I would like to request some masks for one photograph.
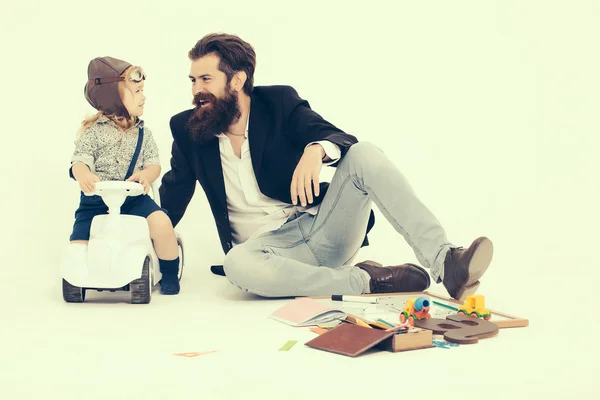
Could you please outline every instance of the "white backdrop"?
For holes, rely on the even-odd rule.
[[[375,1],[354,4],[338,1],[269,2],[232,0],[228,2],[173,1],[163,2],[17,2],[3,7],[0,40],[2,50],[0,98],[3,139],[1,163],[3,220],[0,294],[5,310],[7,342],[26,339],[13,328],[23,315],[52,303],[68,314],[61,302],[57,263],[70,234],[78,198],[78,185],[67,176],[76,131],[82,119],[93,111],[82,96],[88,63],[93,57],[110,55],[142,66],[147,71],[145,119],[159,146],[164,174],[169,168],[171,138],[168,123],[171,116],[191,106],[188,51],[207,32],[235,33],[253,45],[257,53],[256,85],[285,84],[294,86],[320,115],[345,131],[382,147],[408,178],[417,193],[443,223],[452,242],[466,246],[482,234],[495,241],[495,258],[479,289],[496,308],[527,316],[551,344],[525,357],[543,364],[551,347],[566,350],[551,359],[588,370],[584,357],[599,353],[582,340],[569,340],[563,323],[597,329],[598,323],[583,318],[591,307],[598,277],[598,165],[600,91],[598,46],[600,7],[596,1],[499,1],[431,2]],[[211,264],[221,264],[223,256],[206,198],[200,187],[178,229],[186,240],[191,273],[184,278],[182,294],[205,290],[217,304],[223,287],[234,297],[234,289],[205,272]],[[377,211],[377,223],[370,236],[371,245],[360,252],[357,259],[373,258],[385,264],[417,261],[409,247]],[[583,380],[585,373],[577,371],[581,393],[590,393],[593,382]],[[180,305],[186,297],[168,301]]]

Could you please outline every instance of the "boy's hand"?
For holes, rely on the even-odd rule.
[[[150,188],[150,184],[148,179],[144,171],[139,171],[135,173],[132,176],[126,180],[129,181],[134,181],[139,183],[143,185],[144,189],[144,194],[148,193]]]
[[[85,193],[90,193],[95,191],[95,182],[99,182],[101,180],[96,175],[90,172],[84,174],[78,181],[81,190]]]

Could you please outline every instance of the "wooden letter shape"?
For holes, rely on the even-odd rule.
[[[432,330],[434,334],[443,334],[446,341],[462,344],[468,344],[477,343],[479,339],[493,336],[499,333],[499,327],[495,324],[489,321],[484,320],[465,315],[449,315],[444,319],[438,319],[434,318],[415,321],[415,327]]]

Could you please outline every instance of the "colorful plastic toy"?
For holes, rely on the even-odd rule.
[[[414,320],[427,319],[432,317],[429,313],[430,307],[430,303],[428,299],[424,297],[420,297],[418,298],[413,298],[407,299],[405,308],[402,312],[399,317],[402,324],[408,322],[408,325],[414,326]]]
[[[459,308],[457,313],[467,315],[478,318],[482,318],[486,320],[491,320],[491,312],[485,308],[485,297],[482,295],[471,295],[473,296],[468,296],[463,305]]]

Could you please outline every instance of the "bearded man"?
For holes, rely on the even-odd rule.
[[[420,201],[407,180],[381,149],[371,143],[359,141],[324,119],[290,86],[254,86],[256,55],[252,46],[235,35],[209,34],[197,42],[189,52],[191,62],[190,77],[194,108],[172,116],[170,123],[173,138],[171,168],[163,177],[160,192],[161,206],[168,210],[173,226],[181,220],[199,182],[208,199],[225,256],[222,268],[214,268],[213,272],[224,275],[240,289],[265,297],[278,297],[422,291],[430,287],[430,275],[423,267],[428,268],[435,283],[442,283],[452,298],[463,300],[477,290],[480,278],[491,263],[494,245],[487,237],[478,237],[467,249],[449,243],[444,229],[429,209]],[[385,267],[374,261],[352,263],[360,248],[369,244],[367,235],[374,224],[373,203],[377,205],[387,220],[412,248],[421,266],[409,263]],[[323,164],[336,169],[331,182],[320,182],[319,176]]]

